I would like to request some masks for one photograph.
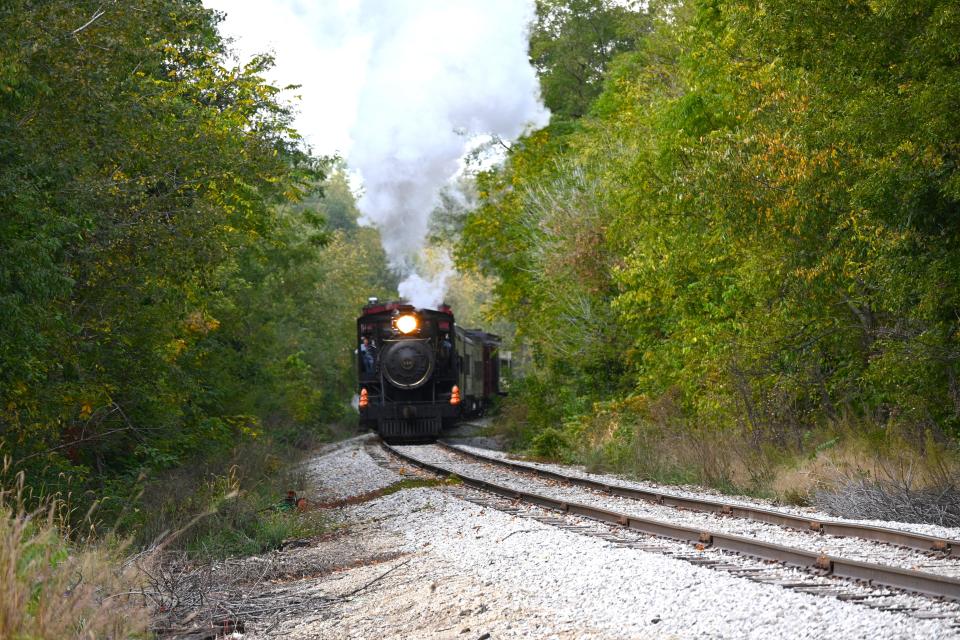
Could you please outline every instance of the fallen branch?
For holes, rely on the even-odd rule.
[[[347,599],[366,589],[397,569],[411,562],[413,558],[411,557],[388,570],[376,578],[362,586],[342,596],[341,599]]]
[[[498,542],[502,542],[510,537],[515,534],[522,533],[536,532],[539,530],[533,529],[526,529],[522,530],[516,530],[508,534],[499,540]]]

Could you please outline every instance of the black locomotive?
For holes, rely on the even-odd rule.
[[[477,330],[466,330],[456,325],[453,313],[449,306],[441,305],[436,309],[420,309],[403,302],[382,303],[372,298],[357,320],[357,354],[359,409],[362,425],[375,430],[388,442],[426,442],[434,440],[458,419],[482,414],[494,396],[502,393],[500,378],[501,370],[500,337]]]

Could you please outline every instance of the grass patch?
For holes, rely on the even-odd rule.
[[[284,541],[319,537],[330,530],[330,523],[319,512],[276,511],[265,513],[253,513],[248,521],[238,524],[235,519],[228,516],[219,517],[211,516],[212,522],[219,526],[228,520],[229,524],[218,530],[210,527],[203,534],[191,538],[189,542],[182,547],[192,559],[216,559],[230,557],[255,555],[282,548]]]
[[[281,547],[285,541],[317,537],[331,529],[322,512],[292,509],[283,501],[289,490],[304,491],[306,477],[297,471],[296,463],[305,456],[304,449],[273,441],[248,442],[226,452],[193,460],[189,464],[145,477],[104,479],[98,488],[82,492],[64,492],[37,499],[22,475],[10,476],[9,465],[0,470],[0,636],[1,639],[40,640],[67,638],[148,638],[152,616],[161,616],[168,603],[145,597],[143,589],[156,591],[158,577],[167,575],[157,567],[176,566],[182,577],[218,558],[258,554]]]
[[[118,528],[133,538],[135,548],[147,548],[157,545],[169,550],[185,552],[192,560],[201,561],[258,554],[279,548],[285,540],[310,538],[321,535],[329,529],[329,524],[320,512],[291,509],[283,501],[289,490],[301,494],[307,489],[305,476],[296,464],[307,455],[302,450],[269,441],[244,444],[223,455],[197,460],[190,464],[163,472],[143,481],[139,495],[130,500],[136,506],[122,514]]]
[[[61,506],[50,500],[41,510],[26,512],[17,497],[0,492],[0,638],[40,640],[70,638],[132,638],[145,631],[147,615],[135,594],[137,578],[134,570],[121,564],[118,549],[106,543],[74,543],[57,524],[57,512]]]

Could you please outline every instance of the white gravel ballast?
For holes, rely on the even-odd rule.
[[[563,501],[579,503],[627,514],[636,517],[665,521],[698,529],[752,537],[770,543],[797,548],[816,553],[956,577],[960,575],[960,562],[955,558],[937,558],[915,550],[851,538],[843,538],[793,530],[757,521],[724,517],[717,514],[678,509],[668,506],[602,494],[596,491],[551,480],[534,477],[528,474],[465,458],[435,445],[401,447],[404,452],[424,461],[437,464],[461,474],[495,483],[518,491],[530,491]]]
[[[248,629],[245,638],[441,639],[490,640],[522,638],[593,639],[742,639],[860,638],[873,640],[960,638],[953,619],[924,619],[901,612],[877,610],[857,603],[796,591],[700,566],[687,561],[539,522],[527,508],[514,514],[472,502],[480,495],[462,487],[443,485],[432,488],[405,489],[330,512],[358,547],[377,549],[378,562],[342,560],[342,568],[328,575],[302,579],[288,588],[328,596],[335,605],[319,613],[304,612],[263,629]],[[311,476],[324,496],[348,497],[365,494],[401,479],[397,472],[378,466],[378,453],[368,454],[361,439],[320,456],[309,464]],[[322,541],[311,553],[323,553]],[[420,474],[407,466],[403,474]]]
[[[457,614],[447,635],[430,633],[421,637],[478,638],[489,632],[489,638],[770,638],[853,638],[874,639],[955,637],[943,620],[914,620],[900,614],[870,610],[860,606],[759,584],[654,554],[618,546],[479,506],[432,489],[405,490],[344,511],[342,517],[355,522],[373,522],[406,540],[405,549],[415,555],[417,580],[439,581],[458,576],[458,602],[467,609],[466,615]],[[397,612],[431,610],[436,603],[421,602],[424,594],[399,585],[374,599],[385,613],[379,636],[369,626],[339,625],[350,634],[337,636],[335,620],[327,620],[313,631],[326,630],[333,634],[318,637],[410,637],[396,631],[411,629],[394,619]]]
[[[340,443],[306,462],[303,467],[308,482],[314,490],[316,501],[345,499],[366,494],[384,488],[402,479],[397,473],[376,464],[370,457],[363,445],[371,440],[369,436],[363,436]]]

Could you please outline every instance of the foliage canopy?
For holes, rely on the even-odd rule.
[[[954,115],[960,105],[960,10],[954,2],[688,0],[610,16],[617,29],[638,35],[611,48],[611,59],[589,65],[602,79],[588,106],[566,107],[587,94],[557,82],[555,70],[540,63],[545,97],[562,117],[513,147],[506,165],[479,176],[481,204],[467,219],[459,259],[497,279],[498,310],[534,345],[538,372],[530,381],[531,419],[546,427],[565,421],[576,439],[615,436],[580,431],[592,424],[612,424],[617,438],[635,438],[640,423],[706,440],[723,433],[763,446],[804,451],[815,428],[840,420],[857,420],[883,431],[954,440],[960,433],[960,254],[957,245],[960,215],[960,123]],[[550,14],[572,15],[579,2],[542,3],[535,33],[564,38]],[[575,130],[560,125],[564,116],[584,114]],[[612,412],[622,418],[611,422],[597,418]]]
[[[292,112],[281,91],[263,78],[273,61],[266,55],[236,65],[216,30],[220,17],[196,0],[146,0],[135,5],[119,2],[38,2],[13,0],[0,7],[0,228],[0,452],[11,456],[42,492],[55,491],[66,476],[82,487],[181,463],[199,452],[225,447],[270,432],[292,438],[345,414],[348,400],[352,317],[370,288],[389,287],[376,236],[350,219],[353,198],[341,169],[311,155],[292,126]]]

